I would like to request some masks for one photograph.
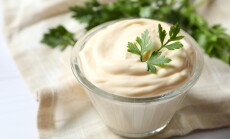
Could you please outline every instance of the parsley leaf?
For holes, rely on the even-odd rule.
[[[158,28],[158,30],[161,44],[162,46],[164,44],[164,40],[166,36],[166,31],[162,29],[162,27],[159,23]]]
[[[135,53],[133,54],[141,55],[141,51],[139,49],[136,44],[129,42],[128,43],[128,52]]]
[[[62,25],[60,25],[55,28],[50,29],[48,33],[44,34],[44,35],[41,41],[42,43],[46,44],[52,48],[54,48],[58,46],[61,46],[63,51],[68,45],[74,46],[73,45],[75,44],[76,40],[75,41],[73,33],[68,32]]]
[[[182,36],[178,36],[179,32],[180,32],[180,28],[178,24],[171,26],[170,29],[169,34],[170,38],[164,43],[165,38],[167,34],[166,32],[167,31],[162,28],[161,24],[159,24],[158,27],[159,38],[161,43],[161,47],[157,50],[153,50],[154,44],[151,40],[151,37],[148,30],[146,30],[141,34],[141,38],[139,37],[136,38],[136,42],[140,45],[140,50],[138,47],[135,43],[128,42],[128,52],[130,52],[134,54],[140,55],[141,58],[140,58],[142,62],[146,62],[147,66],[147,70],[151,72],[152,73],[156,73],[157,71],[157,67],[155,66],[164,66],[171,61],[171,59],[166,57],[167,56],[162,55],[162,51],[160,51],[164,48],[166,48],[169,50],[174,50],[183,47],[183,44],[178,41],[179,40],[180,40],[184,37]],[[149,56],[147,55],[145,56],[146,53],[151,53],[151,55]],[[144,57],[147,59],[143,60],[143,58]],[[176,39],[176,43],[175,41]]]
[[[161,42],[161,46],[159,50],[157,51],[159,51],[163,48],[165,47],[166,48],[169,50],[180,49],[178,48],[184,47],[182,46],[184,45],[179,42],[175,42],[172,41],[177,41],[182,39],[185,37],[183,36],[178,36],[180,29],[179,25],[177,24],[174,25],[170,27],[169,34],[170,38],[164,43],[164,40],[167,34],[165,30],[162,28],[161,24],[158,25],[158,29],[159,37]],[[171,42],[172,42],[174,43],[168,44]]]
[[[145,62],[147,58],[150,51],[152,51],[152,50],[154,46],[153,42],[152,42],[150,37],[149,32],[150,31],[146,30],[141,34],[141,38],[139,37],[136,38],[136,42],[139,44],[140,48],[138,48],[138,46],[134,43],[128,42],[128,52],[129,52],[140,55],[140,58],[143,63],[144,60]]]
[[[179,42],[174,42],[174,43],[166,45],[165,48],[167,48],[169,50],[173,50],[178,49],[182,47],[184,47],[182,46],[184,45]]]
[[[151,56],[148,60],[147,63],[148,71],[153,72],[151,73],[155,73],[157,72],[157,68],[154,66],[165,66],[165,64],[170,62],[172,60],[166,57],[161,55],[163,53],[161,52],[153,52]]]
[[[178,23],[176,24],[170,28],[169,34],[170,36],[170,40],[174,40],[177,36],[180,30],[179,24]]]

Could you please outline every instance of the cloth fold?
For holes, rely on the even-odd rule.
[[[77,38],[85,34],[84,25],[77,22],[69,16],[72,16],[68,11],[68,7],[75,4],[79,5],[83,4],[85,0],[48,0],[50,1],[38,0],[33,1],[27,0],[22,0],[19,2],[15,0],[2,0],[5,20],[5,36],[11,53],[34,98],[38,100],[39,105],[38,112],[38,124],[39,134],[41,139],[108,139],[120,139],[123,138],[113,133],[105,126],[92,105],[88,97],[72,73],[70,63],[71,46],[63,51],[56,49],[52,49],[40,43],[42,36],[48,29],[62,23],[70,31],[77,33]],[[165,138],[176,136],[184,135],[198,129],[209,129],[230,126],[230,67],[226,64],[218,60],[209,57],[205,55],[205,63],[203,72],[199,81],[189,92],[187,96],[181,105],[181,109],[176,113],[168,126],[163,131],[156,135],[148,138],[150,139]],[[230,13],[227,9],[230,5],[230,1],[219,0],[215,1],[211,0],[211,4],[202,7],[198,11],[206,17],[210,24],[215,23],[221,23],[230,31],[230,19],[226,18]]]

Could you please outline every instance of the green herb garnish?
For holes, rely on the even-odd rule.
[[[151,40],[151,37],[148,30],[145,30],[141,35],[141,37],[137,37],[135,41],[139,44],[138,45],[134,43],[128,42],[128,52],[130,52],[134,54],[140,55],[140,58],[142,62],[146,62],[148,71],[149,71],[156,74],[157,70],[156,66],[163,66],[173,60],[163,55],[162,54],[162,49],[165,48],[169,50],[181,49],[179,48],[183,47],[183,44],[178,40],[180,40],[185,36],[178,36],[179,31],[180,33],[180,28],[178,24],[171,26],[169,32],[169,38],[166,42],[165,40],[166,34],[167,36],[166,29],[165,31],[159,23],[158,28],[159,37],[161,45],[158,49],[154,51],[153,48],[154,48],[154,44]],[[151,55],[148,54],[151,53]]]
[[[230,35],[227,34],[225,29],[219,25],[210,26],[205,19],[196,12],[196,8],[201,5],[207,0],[201,0],[194,4],[191,0],[116,0],[115,2],[106,4],[101,4],[95,0],[91,0],[87,2],[86,1],[85,6],[73,6],[69,9],[72,11],[73,15],[72,17],[82,23],[87,23],[86,30],[88,30],[96,26],[111,20],[128,18],[132,17],[141,18],[146,18],[155,19],[167,22],[172,24],[179,23],[180,27],[190,34],[199,44],[210,57],[216,57],[230,65]],[[64,44],[58,42],[54,44],[61,46]],[[54,35],[52,37],[54,41],[57,36]],[[50,45],[51,47],[54,45]],[[46,38],[46,36],[43,37]]]
[[[138,46],[134,43],[128,42],[128,51],[132,53],[140,55],[140,58],[142,62],[147,60],[146,59],[146,58],[149,52],[152,51],[153,47],[154,47],[153,42],[152,42],[150,37],[149,32],[150,31],[146,30],[141,34],[141,38],[139,37],[136,38],[136,42],[139,44],[140,48],[139,50]]]
[[[62,25],[60,25],[55,28],[50,29],[48,33],[44,34],[43,39],[42,38],[41,42],[46,44],[53,48],[57,47],[58,46],[62,46],[62,50],[64,50],[68,45],[73,46],[75,44],[76,40],[75,41],[73,33],[71,33],[65,29]]]

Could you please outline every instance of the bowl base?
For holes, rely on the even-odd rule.
[[[131,138],[142,138],[146,137],[151,136],[158,133],[164,129],[168,124],[168,121],[166,124],[159,128],[158,128],[155,130],[149,132],[141,133],[128,133],[120,131],[117,130],[110,127],[109,128],[109,129],[113,130],[111,131],[121,136]]]

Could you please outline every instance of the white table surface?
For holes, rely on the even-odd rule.
[[[33,99],[25,83],[19,73],[15,65],[3,39],[2,30],[3,32],[2,25],[2,15],[0,11],[0,139],[38,139],[38,133],[36,125],[36,118],[38,106],[37,102]],[[226,128],[204,131],[194,132],[186,136],[173,138],[174,139],[230,139],[230,127]]]

